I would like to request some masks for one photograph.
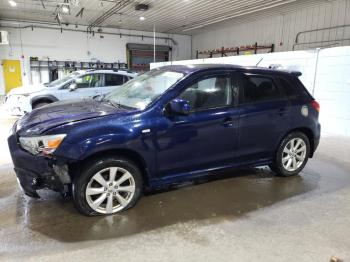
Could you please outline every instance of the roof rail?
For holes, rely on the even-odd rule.
[[[129,73],[136,73],[132,71],[127,69],[118,69],[114,68],[116,69],[109,69],[115,71],[116,72],[121,71]]]

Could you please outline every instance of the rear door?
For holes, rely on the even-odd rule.
[[[106,73],[105,75],[104,73],[104,84],[100,89],[101,94],[106,94],[112,91],[122,85],[128,80],[126,76],[119,74]]]
[[[290,105],[284,94],[280,89],[273,76],[261,74],[241,74],[242,80],[240,95],[239,140],[238,152],[239,158],[241,163],[255,162],[260,160],[263,161],[272,157],[281,138],[289,128],[289,119]]]

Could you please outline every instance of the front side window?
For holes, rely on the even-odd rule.
[[[105,86],[116,86],[123,85],[124,83],[124,77],[123,75],[113,74],[105,74]]]
[[[273,79],[267,76],[255,75],[247,75],[245,78],[244,85],[243,87],[244,103],[251,103],[267,101],[277,100],[281,98],[279,91],[274,83]]]
[[[101,87],[102,85],[102,75],[100,74],[87,74],[85,75],[84,75],[75,79],[75,83],[77,84],[77,88],[88,88]]]
[[[46,83],[45,86],[48,87],[52,87],[59,86],[63,84],[69,82],[67,81],[71,82],[71,80],[72,80],[76,77],[80,75],[80,73],[78,72],[74,72],[62,78],[57,79],[49,83]]]
[[[132,108],[141,109],[141,110],[147,107],[150,103],[154,101],[160,96],[169,88],[185,76],[183,73],[159,69],[155,69],[137,77],[121,86],[121,87],[108,94],[105,99],[113,103],[121,105]]]
[[[231,105],[233,100],[233,92],[231,80],[231,76],[223,75],[221,76],[217,76],[198,81],[186,89],[179,97],[184,100],[188,101],[193,111],[214,108],[223,107]]]

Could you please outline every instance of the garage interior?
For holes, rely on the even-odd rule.
[[[260,0],[240,1],[178,0],[1,0],[0,5],[0,123],[0,143],[2,150],[0,161],[0,261],[117,261],[350,261],[350,76],[350,0]],[[314,156],[299,175],[285,178],[278,177],[267,167],[235,169],[159,191],[148,192],[134,208],[116,215],[101,217],[84,217],[76,211],[71,200],[51,191],[41,190],[39,199],[32,199],[24,195],[18,186],[7,142],[8,132],[19,117],[10,115],[4,104],[7,95],[13,88],[34,86],[59,79],[73,71],[98,69],[125,70],[142,73],[164,65],[177,64],[198,64],[225,63],[301,71],[301,81],[321,105],[320,120],[322,131],[320,144]]]

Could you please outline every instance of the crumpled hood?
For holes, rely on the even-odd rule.
[[[8,93],[8,97],[10,95],[19,95],[30,94],[36,92],[38,92],[48,87],[44,86],[46,85],[41,84],[37,84],[35,85],[27,85],[11,89],[12,90]]]
[[[17,124],[17,133],[20,135],[30,136],[31,135],[38,135],[47,130],[67,123],[103,116],[120,112],[128,112],[124,109],[118,109],[108,103],[96,101],[92,99],[82,99],[80,100],[74,100],[58,102],[36,109],[20,118]]]

